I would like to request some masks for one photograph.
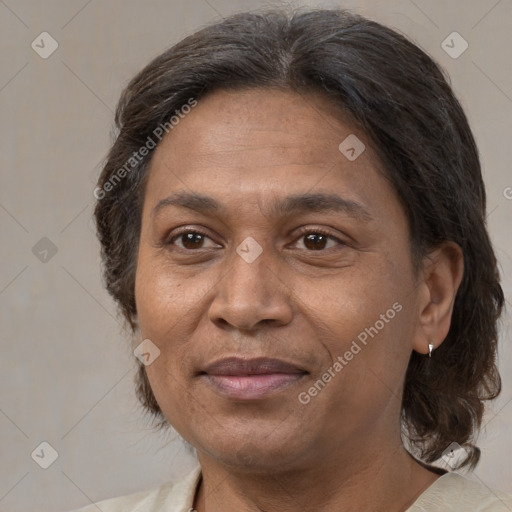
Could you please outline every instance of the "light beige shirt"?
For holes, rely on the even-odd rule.
[[[490,490],[485,486],[455,473],[446,473],[440,477],[418,497],[412,506],[408,508],[406,512],[512,512],[512,497],[498,491]],[[155,489],[117,498],[105,500],[85,507],[74,512],[193,512],[193,503],[201,472],[199,467],[177,483],[167,483]]]

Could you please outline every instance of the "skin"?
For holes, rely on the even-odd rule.
[[[320,95],[300,95],[286,90],[254,90],[218,91],[204,98],[158,145],[152,160],[145,194],[136,278],[136,302],[142,339],[149,338],[160,350],[160,355],[147,369],[149,381],[163,413],[176,430],[196,448],[203,476],[194,504],[196,511],[376,511],[405,510],[439,475],[417,463],[403,448],[400,436],[400,405],[406,369],[412,350],[428,355],[428,344],[440,345],[448,332],[454,300],[463,272],[460,248],[449,242],[427,255],[418,274],[413,269],[406,214],[370,146],[370,142]],[[280,358],[306,371],[300,379],[260,400],[238,400],[224,396],[199,373],[207,364],[226,356]],[[302,193],[333,194],[359,204],[369,214],[364,217],[344,211],[273,212],[270,206],[277,199]],[[374,325],[396,302],[403,307],[306,405],[298,400],[299,393],[307,391],[345,353],[363,330]],[[170,204],[154,212],[155,205],[177,191],[211,196],[222,205],[218,211],[201,212]],[[349,161],[337,147],[351,133],[366,144],[366,150],[354,161]],[[250,235],[263,250],[256,260],[249,264],[235,250]],[[181,236],[184,231],[205,233],[192,244]],[[327,232],[328,238],[301,233],[301,227],[312,233]]]

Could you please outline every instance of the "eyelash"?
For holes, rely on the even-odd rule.
[[[330,239],[336,241],[340,245],[347,245],[343,241],[329,233],[328,231],[321,228],[300,228],[298,235],[297,240],[310,234],[316,234],[324,236]],[[166,246],[174,245],[174,241],[178,239],[182,235],[191,233],[200,235],[207,238],[211,238],[208,234],[200,230],[196,229],[185,228],[182,231],[175,234],[163,244]],[[187,249],[182,247],[178,247],[178,248],[188,252],[202,249]],[[319,249],[318,252],[326,251],[333,248],[329,248],[327,249]],[[309,252],[317,252],[313,250],[309,250]]]
[[[306,236],[310,234],[316,234],[324,236],[328,239],[336,241],[340,245],[347,245],[343,241],[338,238],[334,236],[326,230],[321,228],[301,228],[299,231],[297,240]],[[322,249],[317,252],[326,251],[333,248],[326,249]],[[316,252],[311,250],[308,252]]]

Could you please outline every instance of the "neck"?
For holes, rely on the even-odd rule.
[[[370,449],[339,452],[327,454],[323,458],[291,468],[259,467],[231,467],[198,453],[203,475],[194,506],[197,512],[221,512],[231,511],[244,512],[314,510],[320,512],[341,512],[359,510],[386,511],[402,511],[407,509],[425,489],[440,476],[414,460],[400,444],[391,445],[387,451],[381,450],[377,441]]]

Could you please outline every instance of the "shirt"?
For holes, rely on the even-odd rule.
[[[512,497],[499,491],[494,491],[481,484],[456,473],[448,472],[441,476],[416,499],[406,512],[512,512]],[[167,483],[157,488],[151,490],[116,498],[104,500],[77,510],[75,512],[108,512],[193,512],[193,503],[201,473],[199,466],[178,483]]]

